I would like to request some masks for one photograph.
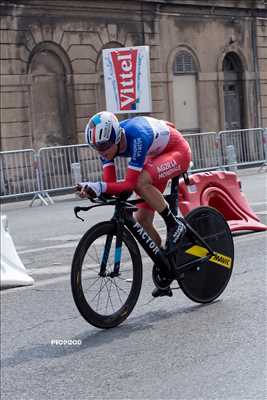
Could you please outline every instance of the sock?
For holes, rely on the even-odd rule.
[[[177,221],[175,217],[172,213],[168,206],[167,205],[163,211],[159,213],[164,220],[167,227],[168,228],[175,225],[175,226],[177,225]]]

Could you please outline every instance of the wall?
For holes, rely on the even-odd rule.
[[[245,116],[244,120],[245,127],[257,126],[256,108],[254,100],[254,90],[256,83],[253,48],[252,44],[251,19],[243,15],[241,9],[240,16],[237,10],[233,14],[220,10],[213,10],[212,15],[207,8],[201,12],[192,8],[186,15],[182,13],[179,7],[169,6],[161,9],[161,29],[162,69],[166,70],[169,90],[169,119],[173,118],[175,106],[172,102],[172,65],[174,58],[180,47],[187,48],[195,57],[199,65],[198,80],[200,131],[217,131],[224,128],[224,111],[223,86],[224,76],[222,68],[225,55],[229,52],[235,52],[241,60],[244,70],[243,77],[243,85]],[[164,63],[168,59],[167,70]]]
[[[147,1],[99,1],[33,0],[0,2],[1,20],[1,70],[1,148],[6,150],[83,142],[83,133],[85,124],[89,116],[103,107],[103,80],[101,68],[101,52],[103,48],[113,46],[132,46],[145,44],[150,46],[153,113],[155,117],[172,119],[174,106],[171,90],[172,79],[171,66],[177,48],[182,44],[191,49],[199,63],[198,80],[198,96],[200,131],[207,131],[223,129],[223,116],[224,110],[222,94],[223,76],[221,68],[224,55],[229,51],[235,51],[241,58],[244,66],[245,120],[246,128],[257,125],[257,113],[266,127],[266,78],[266,11],[263,0],[252,1],[248,0],[221,0]],[[32,67],[34,60],[41,52],[51,53],[60,60],[57,68],[49,67],[34,76]],[[48,107],[49,97],[48,84],[39,85],[34,92],[33,80],[42,81],[43,77],[51,83],[60,80],[61,84]],[[252,41],[252,22],[254,18],[252,12],[259,13],[256,25],[257,39],[254,48]],[[58,108],[58,116],[49,119],[50,111]],[[54,102],[56,98],[60,102],[64,100],[64,107]],[[254,62],[254,51],[258,53],[258,62]],[[44,133],[46,118],[49,134]],[[34,93],[39,95],[41,100],[36,102]],[[39,115],[43,116],[41,125],[39,121]],[[43,96],[42,90],[46,91],[47,98]]]
[[[256,23],[256,38],[258,67],[259,87],[260,100],[259,104],[260,114],[260,123],[262,127],[267,127],[267,18],[257,18]]]
[[[83,141],[83,133],[85,124],[89,116],[96,112],[102,104],[99,92],[99,85],[101,85],[101,71],[99,65],[102,49],[111,45],[118,47],[141,45],[145,40],[151,49],[151,67],[153,86],[153,98],[155,111],[160,111],[157,72],[157,47],[154,43],[154,17],[151,7],[146,19],[146,23],[142,23],[142,4],[138,2],[114,2],[113,8],[107,8],[107,2],[103,1],[94,2],[88,1],[69,2],[66,8],[66,1],[35,1],[23,1],[23,5],[9,6],[7,2],[1,3],[1,137],[2,148],[6,150],[18,148],[34,147],[34,132],[36,128],[33,123],[32,113],[33,105],[31,62],[33,56],[41,46],[43,51],[50,51],[51,44],[55,47],[60,58],[65,57],[65,83],[69,92],[69,104],[74,106],[70,111],[74,117],[72,128],[76,132],[72,135],[66,135],[60,144]]]

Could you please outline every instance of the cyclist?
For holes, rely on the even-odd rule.
[[[161,215],[167,226],[166,249],[167,254],[173,252],[186,231],[185,225],[172,214],[166,201],[163,196],[168,180],[187,170],[191,159],[191,151],[188,143],[183,137],[180,132],[175,129],[174,125],[166,121],[144,116],[139,116],[119,122],[114,113],[103,111],[94,115],[86,125],[85,136],[86,143],[99,153],[103,168],[103,182],[79,182],[80,197],[97,197],[103,193],[116,195],[124,191],[134,191],[146,202],[138,204],[138,210],[135,215],[136,221],[140,223],[157,245],[161,247],[161,239],[153,223],[155,210]],[[126,173],[125,180],[117,182],[114,161],[116,156],[123,157],[131,157]],[[163,290],[155,289],[152,294],[154,297],[166,295],[172,296],[170,289]]]

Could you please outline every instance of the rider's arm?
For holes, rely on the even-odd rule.
[[[111,162],[104,162],[103,165],[103,173],[102,178],[104,182],[115,182],[116,180],[116,171],[115,166],[113,161],[109,161]]]
[[[120,182],[107,182],[106,193],[108,194],[112,194],[116,195],[122,193],[120,192],[129,191],[129,192],[133,191],[137,183],[138,177],[140,174],[141,170],[135,170],[128,167],[126,175],[124,180]]]
[[[106,193],[116,195],[122,192],[127,191],[133,191],[136,186],[138,178],[143,168],[145,160],[147,153],[152,141],[153,136],[148,134],[145,130],[141,131],[136,129],[133,135],[127,137],[128,144],[131,157],[126,174],[125,179],[117,183],[115,178],[113,182],[108,181],[106,187]]]

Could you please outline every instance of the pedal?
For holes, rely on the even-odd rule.
[[[160,289],[156,287],[152,292],[152,296],[156,298],[157,297],[161,297],[165,296],[172,297],[173,295],[172,290],[170,288],[166,289]]]

